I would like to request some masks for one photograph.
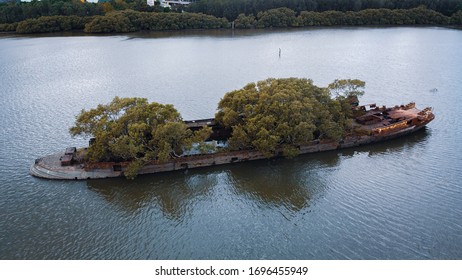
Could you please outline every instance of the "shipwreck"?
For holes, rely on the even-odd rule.
[[[417,109],[414,103],[392,107],[378,106],[371,104],[362,106],[358,105],[354,108],[362,113],[353,119],[353,123],[356,133],[349,134],[339,140],[316,139],[307,144],[297,147],[300,154],[306,154],[354,147],[392,139],[413,133],[423,128],[435,118],[431,108]],[[198,150],[193,148],[178,156],[174,156],[170,159],[162,162],[157,160],[150,161],[139,169],[138,174],[148,174],[178,170],[181,170],[265,159],[269,157],[258,150],[241,150],[231,151],[226,149],[227,141],[232,133],[231,129],[222,126],[214,119],[201,119],[203,120],[185,121],[185,123],[192,131],[197,130],[205,126],[213,130],[207,142],[217,148],[213,153],[202,153]],[[129,162],[119,161],[93,162],[87,162],[82,159],[86,148],[80,149],[70,147],[61,152],[36,159],[30,168],[30,174],[36,177],[49,179],[80,180],[117,177],[123,176]],[[282,151],[276,149],[271,157],[282,157]],[[91,145],[94,140],[89,140]]]

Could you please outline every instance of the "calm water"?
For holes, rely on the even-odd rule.
[[[436,28],[400,28],[366,29],[361,28],[278,31],[239,32],[138,34],[124,36],[0,37],[0,259],[462,259],[462,129],[460,123],[462,96],[462,31]],[[122,179],[83,181],[50,181],[30,177],[27,170],[36,158],[72,145],[83,146],[88,140],[70,137],[68,130],[80,110],[108,102],[116,95],[146,97],[151,101],[174,104],[186,119],[213,117],[217,103],[224,93],[260,79],[291,76],[312,78],[316,84],[323,86],[338,78],[358,78],[367,81],[367,92],[361,102],[391,105],[415,101],[420,108],[432,105],[437,117],[426,130],[402,139],[360,148],[298,157],[293,160],[271,160],[163,174],[142,176],[133,181]]]

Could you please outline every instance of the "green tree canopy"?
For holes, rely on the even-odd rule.
[[[294,22],[296,17],[296,13],[292,10],[287,8],[280,8],[276,9],[273,9],[266,11],[258,13],[257,18],[258,16],[258,21],[257,26],[261,28],[274,27],[289,27],[293,26],[292,22]]]
[[[333,83],[329,84],[328,88],[331,92],[336,98],[340,97],[344,97],[345,98],[355,96],[353,97],[358,97],[364,95],[364,92],[365,82],[357,79],[346,79],[340,80],[336,79]]]
[[[269,157],[281,148],[284,155],[291,156],[298,154],[298,147],[308,143],[314,139],[341,139],[351,126],[352,108],[349,100],[351,95],[356,96],[361,95],[364,82],[357,80],[337,80],[326,88],[315,86],[311,80],[294,78],[282,79],[275,79],[271,78],[266,80],[248,84],[243,88],[226,94],[219,103],[215,119],[224,126],[233,128],[233,133],[229,140],[229,147],[234,150],[245,149],[257,149]],[[331,91],[339,92],[336,97],[332,98]]]
[[[462,0],[368,0],[270,0],[201,0],[193,3],[186,8],[191,12],[202,13],[213,15],[217,17],[225,17],[229,20],[235,20],[241,13],[257,16],[258,13],[283,7],[288,8],[298,13],[305,11],[321,12],[330,11],[336,11],[345,12],[349,11],[356,12],[369,9],[388,9],[392,10],[401,9],[411,9],[423,6],[448,16],[462,9]]]
[[[359,80],[336,80],[327,87],[317,87],[311,80],[294,78],[278,79],[271,78],[266,80],[248,84],[244,88],[227,93],[219,102],[215,120],[225,127],[232,128],[232,134],[228,142],[230,150],[259,150],[269,158],[281,150],[285,156],[291,157],[298,154],[300,146],[310,143],[314,139],[330,139],[339,140],[349,131],[353,114],[351,100],[363,94],[365,83]],[[163,162],[182,154],[185,149],[191,149],[193,142],[202,145],[210,136],[213,128],[205,127],[194,132],[189,129],[173,105],[163,105],[154,102],[150,103],[144,98],[123,98],[115,97],[110,103],[88,110],[82,110],[76,118],[75,125],[69,129],[72,136],[80,135],[95,137],[95,141],[88,149],[85,160],[89,162],[114,161],[129,161],[125,175],[130,178],[135,177],[142,166],[152,160]]]
[[[143,164],[152,160],[166,161],[173,155],[182,153],[184,148],[189,149],[193,142],[201,142],[208,138],[211,132],[211,128],[205,128],[194,133],[185,125],[180,115],[172,105],[163,105],[154,102],[150,103],[144,98],[123,98],[115,97],[109,104],[101,105],[87,111],[83,110],[76,118],[75,126],[69,128],[72,136],[81,135],[95,137],[95,142],[87,149],[86,160],[91,162],[108,161],[131,161],[126,176],[134,177]]]

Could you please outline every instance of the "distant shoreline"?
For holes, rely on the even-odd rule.
[[[14,32],[0,32],[0,38],[10,38],[33,37],[41,38],[48,37],[101,37],[124,36],[128,36],[152,38],[163,38],[183,36],[189,36],[204,35],[222,37],[241,35],[252,35],[275,32],[292,32],[314,30],[343,29],[349,30],[360,29],[376,29],[399,28],[436,28],[447,29],[462,30],[462,26],[448,25],[374,25],[352,26],[342,26],[327,26],[305,27],[268,28],[250,29],[212,29],[194,29],[178,30],[142,31],[119,33],[87,33],[82,30],[61,31],[57,32],[37,33],[31,33],[23,34]]]
[[[363,10],[356,12],[341,12],[337,11],[317,12],[302,11],[298,14],[294,11],[287,8],[272,9],[261,13],[257,16],[240,14],[234,21],[198,13],[168,13],[140,12],[132,10],[126,10],[111,12],[103,16],[97,16],[81,17],[73,15],[69,16],[43,16],[38,18],[28,19],[14,23],[6,23],[0,24],[0,33],[7,34],[48,34],[64,32],[78,32],[84,34],[124,34],[137,32],[217,30],[251,30],[312,28],[351,27],[400,27],[431,26],[458,29],[462,29],[462,11],[458,11],[450,17],[424,7],[403,10],[375,9]]]

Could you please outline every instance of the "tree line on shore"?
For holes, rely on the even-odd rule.
[[[316,12],[308,11],[303,11],[297,15],[295,11],[287,8],[279,8],[261,12],[255,17],[251,15],[240,14],[235,21],[236,28],[257,28],[280,27],[296,27],[319,26],[351,26],[374,25],[418,25],[422,24],[427,25],[457,25],[462,24],[462,11],[455,13],[452,17],[448,17],[438,12],[421,7],[410,9],[397,9],[393,10],[387,9],[369,9],[356,12],[349,11],[345,12],[335,11]]]
[[[89,33],[130,32],[145,30],[152,30],[213,29],[234,27],[238,29],[253,28],[325,26],[392,25],[415,25],[419,24],[436,25],[462,25],[462,4],[462,0],[444,1],[429,1],[439,3],[431,5],[425,1],[380,1],[389,5],[379,5],[376,0],[339,1],[341,0],[321,1],[310,0],[296,1],[283,0],[275,1],[263,1],[268,5],[263,5],[261,1],[257,0],[252,1],[248,0],[233,1],[223,0],[203,0],[191,5],[188,12],[179,13],[165,10],[158,5],[152,7],[148,6],[144,0],[113,0],[102,3],[82,3],[78,0],[46,0],[33,2],[0,4],[0,32],[34,33],[72,31],[84,31]],[[219,4],[224,7],[233,2],[234,11],[240,12],[235,16],[231,15],[216,17],[227,14],[197,9],[196,5],[205,5],[209,8]],[[418,4],[428,4],[427,8],[423,6],[407,9],[401,9],[414,6]],[[274,5],[287,6],[271,9]],[[374,7],[374,9],[364,9],[364,7]],[[355,8],[353,2],[360,8]]]
[[[236,19],[239,14],[244,14],[257,16],[258,13],[278,8],[288,8],[298,13],[305,11],[319,12],[334,11],[346,12],[351,11],[355,12],[363,10],[374,9],[411,9],[423,6],[440,13],[446,16],[450,16],[460,10],[462,10],[462,0],[363,0],[274,0],[270,1],[266,0],[202,0],[194,3],[188,7],[188,11],[213,15],[217,17],[224,17],[231,21]]]
[[[365,83],[359,80],[336,80],[327,87],[317,87],[311,80],[294,78],[278,79],[272,78],[248,84],[241,89],[226,93],[219,103],[215,118],[220,125],[232,130],[228,147],[223,149],[231,151],[240,150],[258,150],[268,158],[274,156],[277,150],[287,157],[297,156],[301,145],[309,144],[313,139],[327,139],[338,140],[353,131],[352,123],[353,109],[351,103],[352,98],[357,101],[357,97],[363,95]],[[85,161],[89,163],[111,161],[123,161],[128,163],[125,175],[130,178],[134,178],[142,166],[152,161],[164,162],[181,155],[196,145],[204,154],[217,148],[205,142],[211,135],[213,129],[206,126],[193,132],[183,121],[180,115],[172,105],[165,105],[154,102],[150,103],[144,98],[123,98],[115,97],[109,104],[101,105],[89,110],[82,110],[76,118],[75,125],[69,129],[72,136],[76,135],[95,137],[85,155]]]
[[[44,16],[72,16],[86,17],[91,16],[104,15],[109,12],[128,9],[146,12],[162,12],[165,10],[158,5],[152,7],[147,4],[146,0],[112,0],[99,3],[85,2],[82,3],[80,0],[34,0],[26,2],[19,2],[12,0],[5,3],[0,3],[0,23],[13,23],[22,21],[27,19],[38,18]]]
[[[141,12],[130,10],[124,10],[122,11],[115,11],[102,16],[85,17],[71,16],[45,16],[35,19],[28,19],[18,23],[4,24],[0,24],[0,32],[14,32],[23,34],[34,33],[56,32],[69,31],[83,31],[89,33],[109,33],[113,32],[122,33],[146,30],[152,31],[171,30],[198,29],[213,29],[228,28],[230,23],[225,19],[203,14],[187,13],[155,13]]]
[[[241,14],[257,16],[258,13],[278,8],[289,8],[298,14],[304,11],[321,12],[329,11],[354,12],[371,9],[411,9],[423,6],[449,17],[462,9],[462,0],[379,0],[253,0],[203,0],[197,1],[186,7],[180,6],[174,6],[170,8],[163,8],[157,0],[154,6],[148,6],[146,0],[111,0],[94,3],[77,0],[35,0],[20,2],[13,0],[8,0],[4,3],[0,3],[0,24],[17,22],[32,18],[38,18],[42,16],[69,16],[73,15],[81,17],[103,15],[109,12],[129,9],[142,12],[181,12],[185,10],[192,13],[201,13],[211,15],[220,18],[226,18],[230,21],[234,21]]]
[[[71,31],[82,31],[90,33],[107,33],[114,32],[121,33],[147,30],[151,31],[197,29],[211,29],[230,28],[234,25],[238,29],[322,26],[352,26],[375,25],[462,25],[462,11],[457,12],[450,17],[426,8],[420,7],[407,10],[372,9],[355,12],[341,12],[337,11],[315,12],[304,11],[299,14],[289,8],[281,8],[260,12],[257,16],[240,14],[233,23],[224,18],[217,18],[210,15],[191,13],[158,13],[140,12],[131,10],[115,11],[102,16],[90,16],[86,17],[72,16],[45,16],[34,19],[28,19],[18,23],[0,24],[0,32],[35,33]]]

